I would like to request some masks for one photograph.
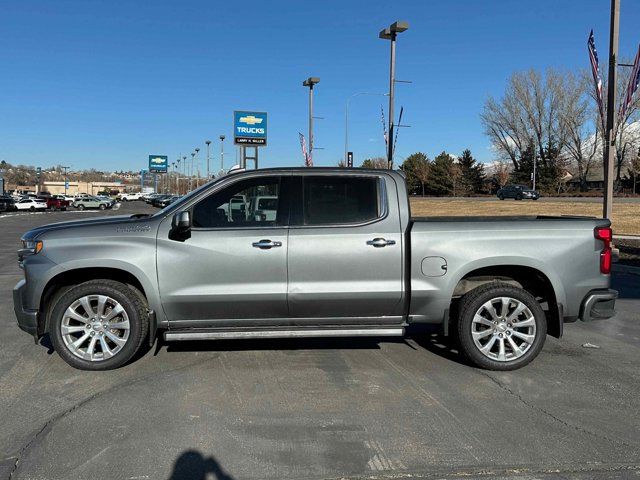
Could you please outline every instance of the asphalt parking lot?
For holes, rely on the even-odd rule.
[[[210,479],[371,478],[640,478],[640,275],[616,271],[613,286],[621,291],[617,316],[602,323],[566,325],[562,341],[549,337],[541,355],[530,365],[516,372],[487,372],[470,367],[435,333],[415,331],[408,340],[347,339],[196,342],[158,345],[135,362],[115,371],[95,373],[73,370],[52,351],[46,339],[39,346],[16,326],[10,290],[22,276],[15,257],[21,233],[37,225],[82,217],[153,211],[142,203],[131,202],[118,211],[0,214],[0,479]]]

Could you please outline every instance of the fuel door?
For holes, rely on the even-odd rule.
[[[438,256],[430,256],[423,258],[421,266],[422,274],[427,277],[437,277],[445,275],[447,271],[447,264],[446,260],[442,257]]]

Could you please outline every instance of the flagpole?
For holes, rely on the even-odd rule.
[[[609,49],[608,84],[605,141],[604,170],[604,185],[603,218],[611,219],[613,198],[613,180],[614,164],[616,153],[616,149],[614,132],[615,124],[616,82],[616,77],[619,37],[619,25],[620,7],[619,0],[611,0],[610,40]]]

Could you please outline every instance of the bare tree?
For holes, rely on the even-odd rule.
[[[576,165],[581,192],[587,190],[587,177],[592,168],[601,157],[601,142],[602,132],[597,105],[589,101],[586,94],[591,82],[590,78],[568,74],[566,78],[566,92],[560,120],[566,133],[565,149],[569,160]]]
[[[497,181],[500,188],[504,187],[508,183],[510,176],[510,171],[509,167],[507,163],[503,161],[497,161],[494,165],[495,173],[494,173],[496,181]]]
[[[567,130],[561,119],[565,116],[563,112],[566,102],[567,89],[564,74],[550,68],[544,75],[534,69],[524,72],[516,72],[509,79],[503,98],[499,101],[489,97],[485,104],[481,119],[486,133],[503,159],[509,159],[516,169],[525,150],[533,143],[540,162],[546,165],[557,160],[567,141]]]

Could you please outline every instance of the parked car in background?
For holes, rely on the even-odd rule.
[[[108,202],[112,207],[116,202],[116,200],[115,199],[108,196],[102,195],[97,195],[96,198],[97,198],[106,202]]]
[[[149,194],[143,197],[146,203],[151,204],[155,198],[162,196],[164,194],[156,193],[151,193],[153,194]]]
[[[74,196],[66,195],[55,195],[55,197],[65,201],[69,202],[69,204],[73,203],[73,200],[74,202],[76,198]]]
[[[65,211],[70,204],[70,202],[66,200],[58,198],[57,196],[50,196],[46,197],[38,197],[46,203],[48,209],[55,210],[60,210]]]
[[[15,203],[15,201],[11,196],[7,195],[1,195],[0,198],[0,212],[14,211],[17,210]]]
[[[87,196],[75,200],[72,205],[80,210],[83,210],[91,208],[97,208],[101,210],[104,210],[111,207],[112,205],[109,201],[103,200],[96,197]]]
[[[181,197],[177,195],[170,195],[166,198],[164,198],[158,201],[157,202],[157,206],[160,208],[164,208],[172,203],[176,201]]]
[[[143,199],[143,195],[140,191],[136,193],[125,193],[119,194],[117,198],[122,201],[137,201]]]
[[[522,185],[506,185],[497,191],[497,196],[500,200],[504,200],[506,198],[513,198],[516,200],[521,200],[526,199],[537,200],[540,196],[539,192]]]
[[[256,221],[275,221],[278,204],[278,197],[274,196],[257,196],[251,199],[250,210],[251,214]]]
[[[28,210],[32,211],[39,210],[47,210],[47,204],[45,200],[34,198],[24,198],[15,203],[15,205],[18,210]]]
[[[151,205],[155,207],[160,207],[160,202],[167,199],[171,197],[171,195],[165,194],[161,194],[163,195],[159,195],[153,198],[151,202]]]

